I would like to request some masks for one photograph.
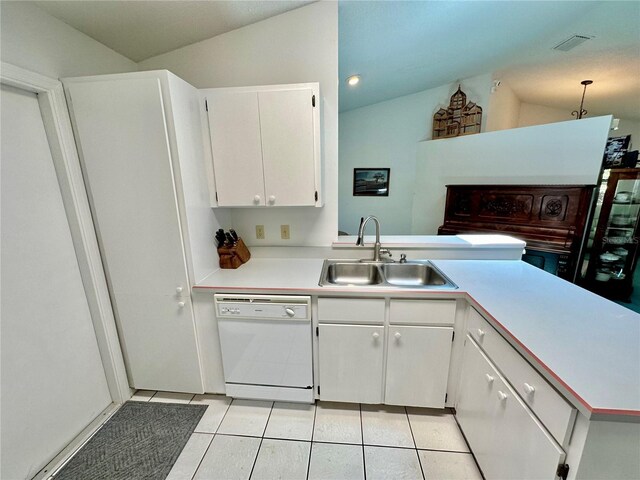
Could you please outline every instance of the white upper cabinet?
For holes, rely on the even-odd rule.
[[[213,155],[218,160],[213,163],[217,190],[218,206],[265,206],[265,198],[262,159],[262,153],[258,96],[256,92],[228,92],[221,94],[210,94],[207,99],[210,137]]]
[[[321,189],[319,114],[319,87],[317,83],[277,86],[212,89],[202,90],[207,106],[212,157],[212,205],[224,207],[277,206],[322,206]]]

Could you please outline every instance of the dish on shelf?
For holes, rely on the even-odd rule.
[[[621,227],[632,225],[634,221],[634,219],[631,215],[616,214],[611,217],[611,225]]]
[[[623,191],[616,193],[613,200],[617,203],[629,203],[631,202],[632,192],[626,191]]]
[[[601,254],[599,258],[604,263],[611,263],[616,261],[620,259],[620,257],[619,256],[612,253],[607,252],[602,254]]]
[[[595,280],[598,281],[602,282],[607,281],[611,278],[611,271],[604,269],[600,269],[596,271]]]
[[[629,252],[628,251],[627,249],[620,247],[617,248],[611,251],[614,255],[618,255],[621,259],[627,257]]]

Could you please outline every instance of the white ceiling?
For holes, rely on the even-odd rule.
[[[582,91],[581,80],[590,79],[595,82],[588,89],[584,107],[590,115],[612,113],[619,117],[640,120],[640,1],[410,1],[366,2],[340,2],[340,106],[343,111],[420,91],[484,73],[492,73],[511,87],[523,102],[573,110],[578,108]],[[584,34],[595,37],[568,52],[554,51],[552,47],[574,34]],[[349,88],[343,80],[355,73],[363,75],[358,88]]]
[[[573,110],[578,108],[582,92],[581,79],[591,79],[595,83],[588,88],[585,105],[590,115],[611,113],[619,117],[640,120],[640,1],[630,1],[447,1],[431,0],[409,1],[343,1],[339,3],[339,42],[340,110],[345,111],[485,73],[493,73],[512,88],[523,102]],[[139,61],[279,14],[312,2],[306,1],[220,1],[166,1],[84,0],[66,1],[50,0],[33,2],[47,12],[134,61]],[[595,38],[568,52],[556,52],[552,47],[573,34],[586,34]],[[358,89],[347,88],[343,80],[354,72],[363,75]]]
[[[253,1],[247,0],[216,0],[204,1],[182,0],[165,1],[155,0],[79,0],[67,1],[49,0],[32,2],[48,13],[132,60],[136,62],[245,26],[305,5],[312,1],[286,0]]]

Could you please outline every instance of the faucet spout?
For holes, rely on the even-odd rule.
[[[375,233],[374,254],[373,261],[377,262],[381,261],[380,255],[381,251],[380,234],[380,224],[378,219],[375,216],[371,215],[362,220],[359,227],[356,245],[364,246],[364,240],[363,240],[365,228],[369,220],[373,220],[375,227]],[[391,254],[387,249],[387,253]]]

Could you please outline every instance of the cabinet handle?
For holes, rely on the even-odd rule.
[[[488,374],[485,374],[485,377],[488,383],[490,384],[494,381],[494,377]]]
[[[501,391],[500,392],[499,390],[497,395],[500,401],[505,401],[508,397],[508,395]]]
[[[378,332],[374,332],[372,335],[373,339],[376,339],[376,341],[379,337],[380,336]]]
[[[401,334],[398,332],[397,331],[394,335],[394,336],[396,339],[400,339],[401,338]]]
[[[177,304],[179,308],[184,308],[185,304],[185,302],[181,302],[183,301],[179,302],[177,303],[179,304]]]
[[[274,204],[275,203],[276,197],[274,195],[270,195],[268,200],[270,204]]]
[[[183,288],[182,286],[178,286],[176,289],[177,294],[178,293],[182,293],[183,292]]]
[[[480,338],[484,337],[485,333],[485,331],[479,328],[477,329],[478,335]]]
[[[286,310],[285,311],[286,315],[290,317],[294,317],[295,316],[295,312],[294,309],[288,307],[284,309]]]
[[[524,385],[524,389],[526,393],[530,395],[534,393],[535,391],[535,387],[525,382]]]
[[[260,195],[255,195],[253,200],[255,204],[259,203],[261,199]]]

